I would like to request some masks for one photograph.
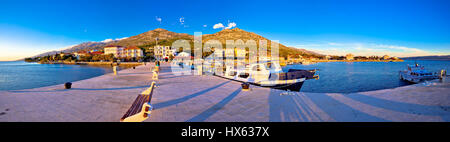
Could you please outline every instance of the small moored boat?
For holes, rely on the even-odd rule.
[[[305,80],[312,79],[319,79],[318,75],[315,74],[317,70],[288,69],[288,72],[283,72],[279,64],[272,63],[271,61],[266,61],[262,62],[246,65],[244,69],[238,70],[231,66],[226,68],[224,74],[219,75],[218,73],[214,75],[237,81],[250,83],[251,84],[264,87],[268,87],[277,89],[295,91],[300,91],[301,88]]]
[[[420,65],[416,63],[415,65],[407,65],[408,69],[404,71],[400,71],[399,74],[401,80],[404,80],[413,83],[419,83],[428,80],[437,79],[438,77],[437,75],[429,71],[425,70],[424,66],[420,66]]]

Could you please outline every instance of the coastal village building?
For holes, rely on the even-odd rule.
[[[67,54],[62,52],[59,54],[61,58],[65,56]]]
[[[77,60],[81,60],[80,59],[81,56],[85,56],[89,55],[89,53],[85,51],[77,51],[79,52],[75,52],[74,55],[75,56]]]
[[[354,57],[354,60],[368,60],[369,58],[365,56],[358,56]]]
[[[295,63],[299,63],[304,61],[304,58],[300,55],[295,56],[297,55],[288,55],[287,60],[288,62]]]
[[[391,58],[387,55],[384,55],[383,58],[385,60],[387,60]]]
[[[91,52],[83,51],[79,51],[72,54],[74,55],[72,56],[76,57],[77,60],[80,60],[80,57],[84,56],[93,55],[101,55],[104,53],[100,51]],[[66,53],[64,53],[59,54],[62,56],[67,55],[71,55]]]
[[[143,57],[143,51],[139,48],[135,46],[131,46],[129,47],[128,47],[124,49],[124,53],[126,57],[136,58],[139,57]]]
[[[249,52],[244,49],[240,48],[235,48],[235,55],[238,57],[246,57],[246,56],[248,53]]]
[[[120,46],[109,45],[105,47],[104,50],[105,53],[104,54],[112,54],[115,56],[113,57],[119,58],[126,57],[123,55],[124,51],[124,47]]]
[[[88,54],[95,55],[102,55],[104,53],[100,51],[93,51],[95,52],[91,52]]]
[[[132,58],[143,57],[143,53],[142,49],[139,48],[135,46],[126,47],[110,45],[104,48],[105,53],[103,54],[112,54],[117,58]]]
[[[181,52],[179,53],[175,56],[173,60],[177,62],[181,62],[190,61],[192,58],[193,60],[193,58],[190,53],[185,52]],[[192,63],[191,61],[190,63]]]
[[[249,52],[244,49],[240,48],[234,48],[234,54],[233,56],[234,56],[238,59],[245,59],[245,57],[249,55]],[[229,53],[233,51],[224,49],[214,49],[214,52],[215,56],[220,56],[220,54],[222,54],[221,56],[225,56],[229,54],[233,54],[233,53]]]
[[[352,54],[348,54],[344,57],[346,57],[346,60],[354,60],[354,55]]]
[[[181,52],[177,54],[177,57],[191,57],[191,54],[190,54],[186,52]]]
[[[174,54],[176,51],[170,46],[156,46],[152,49],[154,50],[154,55],[157,60],[169,59],[169,58],[171,55],[174,56]]]

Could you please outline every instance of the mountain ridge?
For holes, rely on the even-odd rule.
[[[68,53],[76,52],[84,50],[102,50],[104,47],[109,45],[126,46],[151,47],[156,45],[156,38],[158,38],[158,45],[171,45],[172,42],[179,39],[183,39],[188,40],[192,42],[195,36],[184,33],[178,33],[166,30],[167,29],[158,28],[146,32],[123,39],[114,40],[107,42],[97,42],[91,41],[82,43],[71,47],[67,49],[61,50],[52,51],[39,54],[32,57],[38,57],[42,56],[53,55],[61,52]],[[223,43],[227,40],[235,40],[242,39],[244,42],[248,40],[253,40],[257,42],[260,40],[267,40],[268,48],[270,48],[270,44],[272,41],[262,36],[255,33],[246,31],[236,27],[232,29],[225,29],[220,31],[213,34],[206,34],[202,35],[202,42],[204,43],[209,40],[213,39],[218,40]],[[323,56],[323,55],[310,51],[303,49],[296,48],[292,47],[288,47],[279,43],[280,57],[285,57],[289,55],[296,55],[319,56]]]

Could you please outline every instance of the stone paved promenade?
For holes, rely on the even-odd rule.
[[[450,121],[450,82],[440,83],[436,82],[425,84],[418,84],[398,88],[349,94],[329,93],[320,93],[288,92],[272,89],[252,86],[250,91],[241,91],[240,83],[212,76],[198,76],[190,75],[176,76],[170,70],[169,64],[162,64],[160,78],[157,82],[157,87],[154,92],[152,103],[155,107],[148,121],[241,121],[372,121]],[[118,76],[109,74],[85,80],[74,82],[70,90],[63,89],[63,85],[58,85],[32,89],[12,91],[0,91],[0,121],[107,121],[118,122],[140,92],[144,91],[152,83],[150,69],[153,64],[144,66],[139,66],[134,69],[121,70]]]

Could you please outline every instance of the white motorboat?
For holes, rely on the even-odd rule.
[[[250,64],[247,64],[244,69],[237,69],[233,66],[226,66],[225,70],[223,74],[214,74],[214,75],[233,80],[242,82],[246,82],[251,84],[260,86],[264,87],[268,87],[285,90],[296,91],[300,91],[301,88],[305,80],[310,79],[319,79],[318,75],[315,75],[316,70],[311,70],[291,69],[287,72],[283,72],[281,66],[277,64],[270,61],[266,61],[262,62]]]
[[[424,66],[420,66],[419,64],[414,64],[416,65],[407,65],[408,69],[403,71],[400,71],[399,74],[401,80],[404,80],[413,83],[419,83],[423,81],[428,80],[437,79],[438,77],[439,76],[435,74],[437,73],[433,73],[429,71],[425,70]]]

